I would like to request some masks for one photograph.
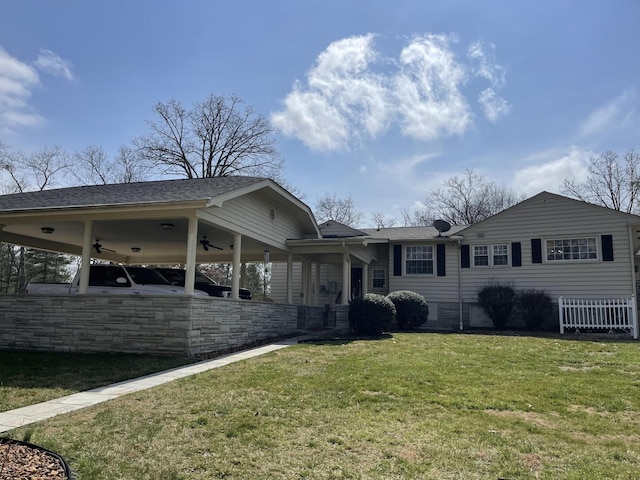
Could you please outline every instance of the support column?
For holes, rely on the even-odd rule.
[[[240,299],[239,294],[241,270],[241,247],[242,235],[238,233],[234,233],[233,254],[232,289],[232,299]]]
[[[350,259],[348,253],[345,252],[343,255],[343,274],[341,302],[340,303],[344,305],[349,303],[350,299],[351,289],[351,264]]]
[[[198,221],[197,217],[189,217],[188,222],[187,249],[186,256],[185,289],[185,294],[190,295],[194,293],[196,265],[196,259],[198,240]]]
[[[319,263],[315,263],[315,286],[314,305],[319,307],[320,303],[320,265]]]
[[[80,270],[79,293],[85,295],[88,291],[90,273],[92,232],[93,222],[92,220],[86,220],[84,223],[82,252],[82,260]]]
[[[365,263],[364,262],[362,269],[363,270],[362,275],[362,288],[361,295],[363,296],[367,294],[368,292],[368,270],[369,264]]]
[[[302,305],[310,305],[309,292],[310,274],[309,270],[310,265],[307,260],[303,260],[302,263]]]
[[[289,253],[287,260],[287,273],[286,296],[286,301],[289,305],[293,303],[293,294],[292,296],[293,288],[293,254]]]

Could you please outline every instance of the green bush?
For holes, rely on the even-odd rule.
[[[500,329],[505,328],[514,308],[516,297],[516,292],[511,286],[494,283],[485,286],[478,291],[478,302],[480,306],[493,323],[495,328]]]
[[[396,311],[392,302],[383,295],[371,294],[367,294],[362,297],[357,297],[351,301],[349,309],[349,322],[352,333],[359,335],[380,335],[386,330],[390,329],[393,324]]]
[[[396,310],[396,321],[398,330],[412,330],[418,328],[428,320],[429,308],[428,304],[423,296],[411,291],[397,291],[389,294],[387,297],[394,305]]]
[[[553,310],[552,300],[547,292],[539,290],[523,290],[518,297],[518,306],[523,319],[528,329],[538,330],[552,314]]]

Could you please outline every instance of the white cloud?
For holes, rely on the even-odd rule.
[[[380,137],[392,126],[397,126],[405,136],[424,141],[430,141],[453,135],[463,135],[472,124],[473,113],[462,90],[469,78],[470,66],[457,59],[452,48],[455,41],[450,35],[424,35],[413,38],[401,51],[397,59],[382,57],[374,48],[375,34],[345,38],[332,43],[318,57],[312,69],[308,72],[306,82],[296,82],[283,102],[283,109],[271,115],[272,122],[285,135],[297,138],[311,149],[329,151],[345,150],[355,143]],[[485,54],[481,44],[473,44],[470,57],[476,66],[471,69],[477,77],[488,78],[496,87],[504,84],[504,71],[494,61],[492,55]],[[509,103],[495,95],[485,101],[485,112],[494,121],[509,112]]]
[[[415,38],[401,53],[400,58],[401,71],[394,80],[394,95],[402,132],[409,137],[424,140],[433,140],[443,136],[456,134],[462,135],[471,124],[471,113],[465,98],[459,88],[465,80],[465,68],[456,62],[453,54],[449,47],[449,39],[441,34]]]
[[[586,179],[589,160],[594,152],[581,150],[573,146],[566,150],[552,150],[535,154],[529,157],[526,162],[533,164],[518,171],[514,175],[514,183],[513,188],[517,191],[523,191],[529,196],[544,191],[559,192],[561,184],[565,178],[574,179],[579,183]]]
[[[620,95],[604,105],[594,110],[581,125],[580,132],[582,136],[591,136],[612,128],[627,126],[634,114],[638,105],[638,97],[634,89],[630,89],[625,91]]]
[[[511,105],[504,99],[496,95],[496,94],[492,88],[487,88],[480,93],[478,98],[479,102],[482,106],[484,113],[488,120],[495,123],[499,118],[507,115],[511,109]]]
[[[73,75],[71,72],[71,65],[69,61],[63,59],[52,51],[44,49],[41,49],[39,53],[38,57],[34,63],[34,65],[43,71],[51,75],[69,80],[73,80]]]
[[[274,125],[286,135],[297,137],[310,148],[317,150],[339,150],[347,148],[350,140],[361,135],[374,137],[386,128],[388,102],[386,98],[386,91],[382,84],[382,78],[369,70],[369,65],[375,60],[377,53],[372,49],[373,34],[359,37],[352,37],[332,43],[318,58],[315,66],[308,74],[308,89],[304,90],[299,83],[295,84],[293,90],[284,101],[284,110],[271,115]]]
[[[0,46],[0,131],[4,134],[12,132],[17,128],[33,126],[43,121],[42,117],[30,111],[28,103],[33,89],[40,84],[39,75],[33,67],[13,57],[4,49]]]
[[[484,78],[490,81],[492,87],[496,89],[502,89],[506,82],[506,73],[504,68],[495,62],[495,44],[486,45],[479,41],[472,43],[468,50],[468,56],[472,62],[472,71],[475,76]]]

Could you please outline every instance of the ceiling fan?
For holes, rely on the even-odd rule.
[[[206,235],[203,235],[203,239],[198,242],[203,246],[204,251],[209,251],[209,247],[214,248],[219,250],[223,250],[223,248],[214,245],[208,240],[207,239]]]
[[[101,241],[98,239],[96,239],[96,241],[92,246],[97,254],[101,254],[103,250],[104,251],[115,252],[115,250],[104,248],[99,242]]]

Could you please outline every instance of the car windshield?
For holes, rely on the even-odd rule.
[[[139,284],[150,285],[172,285],[168,280],[164,278],[161,274],[154,270],[149,269],[142,267],[125,267],[127,271],[135,283]]]
[[[198,271],[196,271],[195,278],[195,282],[199,283],[216,284],[218,283],[216,282],[204,274]]]

